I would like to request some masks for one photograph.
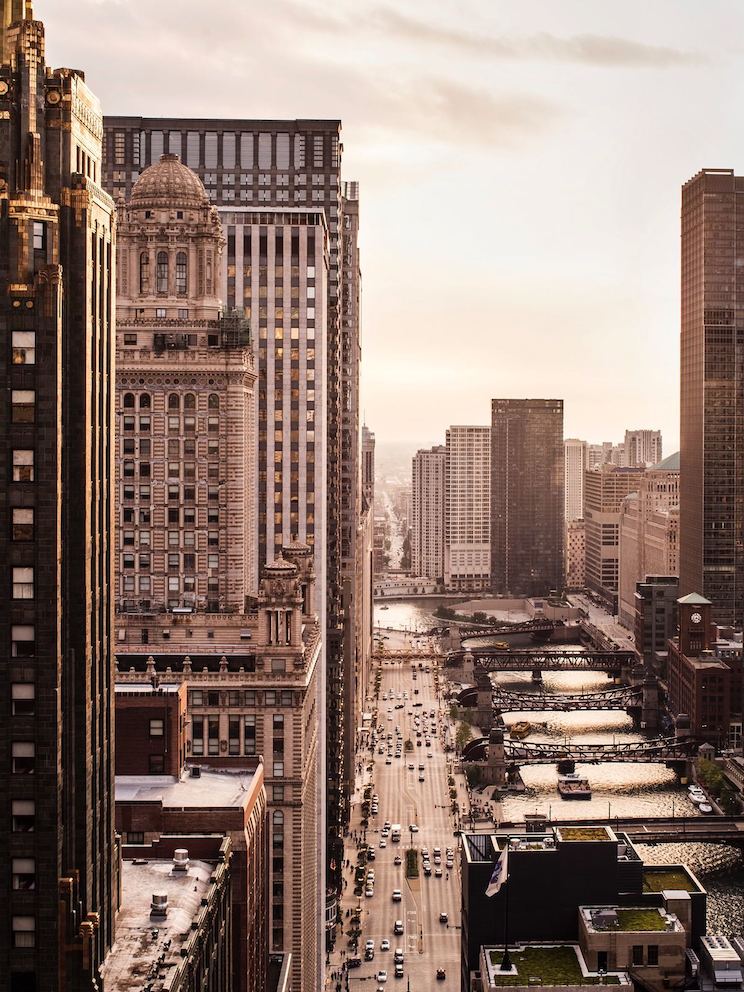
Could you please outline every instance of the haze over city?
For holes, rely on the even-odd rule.
[[[71,6],[40,2],[48,28],[51,63],[82,64],[109,114],[135,113],[147,101],[149,115],[293,117],[343,118],[346,168],[363,188],[364,322],[363,408],[380,441],[433,442],[449,423],[487,423],[491,395],[564,396],[566,435],[617,440],[629,425],[661,428],[668,452],[678,446],[679,186],[702,166],[728,167],[744,158],[744,133],[729,121],[730,105],[742,91],[740,37],[744,12],[737,2],[679,2],[604,4],[584,2],[411,2],[402,7],[358,0],[329,3],[278,0],[263,5],[225,0],[213,21],[199,2],[83,0]]]

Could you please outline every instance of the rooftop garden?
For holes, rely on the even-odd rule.
[[[561,841],[609,841],[610,837],[606,828],[602,827],[577,827],[561,827],[558,831]]]
[[[491,964],[496,970],[491,983],[498,987],[535,985],[536,978],[544,986],[578,986],[599,984],[599,978],[594,976],[584,976],[574,946],[570,945],[544,947],[540,946],[526,946],[509,951],[516,974],[500,974],[498,970],[503,956],[503,949],[496,949],[488,951]],[[616,976],[607,975],[602,978],[605,985],[616,985],[620,982]]]
[[[618,908],[617,913],[620,931],[661,931],[666,930],[666,920],[657,909],[650,909],[634,908],[626,909]]]
[[[646,866],[643,875],[643,891],[657,893],[667,890],[678,890],[690,892],[698,891],[697,886],[683,869],[668,868],[654,869]]]

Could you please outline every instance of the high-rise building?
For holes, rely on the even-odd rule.
[[[491,584],[494,592],[528,596],[545,594],[562,588],[564,577],[564,484],[563,401],[550,399],[492,399],[491,505]]]
[[[447,588],[456,591],[480,591],[490,586],[490,434],[490,427],[472,426],[452,426],[446,432],[444,584]]]
[[[584,588],[586,581],[586,573],[585,562],[586,558],[585,539],[585,524],[584,519],[566,520],[565,551],[566,574],[565,585],[568,590],[579,590]]]
[[[744,329],[739,301],[744,290],[744,271],[738,263],[744,252],[744,176],[735,176],[732,170],[702,170],[682,187],[681,306],[680,594],[700,593],[712,603],[714,622],[744,627],[744,438],[739,425],[744,421]]]
[[[624,445],[624,466],[629,467],[643,467],[655,465],[662,461],[662,441],[661,432],[657,430],[642,429],[640,430],[626,430]]]
[[[364,424],[362,427],[362,440],[361,444],[362,452],[362,491],[371,507],[374,501],[375,481],[375,435]]]
[[[565,488],[564,493],[565,521],[580,520],[583,516],[584,475],[587,467],[587,442],[572,438],[564,440],[564,468]]]
[[[430,578],[442,583],[444,571],[444,524],[446,457],[446,447],[436,446],[429,449],[419,449],[412,461],[412,572],[414,576]]]
[[[586,555],[586,587],[602,598],[613,613],[617,612],[619,576],[619,546],[620,512],[622,501],[630,493],[639,491],[644,469],[629,469],[607,464],[586,472],[584,504]]]
[[[0,286],[0,372],[5,390],[0,412],[0,554],[2,585],[0,600],[0,692],[8,704],[0,733],[0,784],[4,813],[0,827],[0,991],[8,992],[81,992],[100,988],[100,968],[113,939],[118,869],[114,827],[113,702],[113,556],[114,207],[100,186],[102,117],[100,106],[79,71],[46,67],[43,23],[33,20],[30,0],[4,0],[0,6]]]
[[[341,177],[340,122],[331,120],[221,120],[112,117],[105,120],[104,179],[116,202],[127,198],[142,169],[158,160],[164,152],[175,153],[199,176],[220,213],[227,248],[223,258],[226,307],[239,310],[250,321],[258,385],[257,447],[259,548],[258,565],[271,562],[281,546],[296,537],[314,547],[316,576],[326,599],[321,605],[321,622],[325,632],[323,680],[327,689],[318,714],[326,762],[321,777],[326,798],[328,883],[339,891],[343,856],[342,830],[348,818],[348,779],[344,772],[344,624],[354,624],[354,617],[344,614],[342,600],[342,532],[346,522],[342,505],[342,474],[349,449],[343,450],[342,397],[349,379],[341,367],[345,335],[358,340],[358,329],[348,325],[344,316],[343,255],[344,198]],[[348,320],[358,318],[358,310],[353,308]]]

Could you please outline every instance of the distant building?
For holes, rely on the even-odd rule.
[[[645,467],[656,465],[662,461],[662,439],[661,432],[657,430],[641,429],[643,430],[626,430],[624,445],[624,467]]]
[[[430,449],[420,449],[414,457],[412,464],[412,575],[433,579],[441,584],[444,573],[444,528],[446,477],[446,447],[436,446]]]
[[[613,613],[617,612],[619,576],[619,542],[620,512],[622,501],[628,494],[638,490],[644,470],[622,468],[612,465],[603,465],[598,469],[587,471],[585,477],[584,509],[586,549],[586,587],[602,598]]]
[[[741,279],[739,261],[744,253],[744,230],[738,222],[744,210],[744,178],[727,169],[703,169],[682,187],[681,232],[681,386],[680,593],[696,593],[711,601],[714,622],[742,629],[744,625],[744,488],[744,436],[740,426],[744,420],[744,365],[741,360],[744,337],[738,313]]]
[[[581,519],[583,514],[584,476],[587,467],[587,442],[577,439],[565,439],[564,444],[564,466],[565,488],[564,494],[565,520],[570,521]]]
[[[564,579],[564,489],[563,401],[550,399],[492,399],[491,497],[491,587],[495,593],[519,596],[541,596],[562,587]]]
[[[568,590],[582,590],[586,584],[586,570],[585,523],[583,519],[574,519],[566,522],[565,552],[566,570],[565,585]]]
[[[374,504],[375,482],[375,434],[369,430],[366,425],[362,425],[361,456],[362,461],[361,466],[362,491],[370,506]]]
[[[445,531],[444,556],[444,581],[446,588],[455,591],[482,591],[490,586],[490,460],[491,432],[489,427],[467,426],[451,426],[446,432]]]

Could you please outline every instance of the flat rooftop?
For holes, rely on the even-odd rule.
[[[643,871],[643,892],[659,892],[669,891],[701,892],[702,888],[692,874],[683,866],[659,866],[645,865]]]
[[[588,971],[578,946],[574,944],[556,944],[552,945],[519,945],[515,948],[510,948],[510,956],[513,967],[511,972],[501,972],[500,967],[503,956],[503,948],[483,947],[488,972],[488,984],[499,987],[530,986],[538,985],[560,987],[575,987],[600,984],[600,976]],[[631,985],[626,974],[620,972],[605,974],[602,978],[602,985]]]
[[[613,931],[632,932],[671,932],[684,930],[679,919],[673,914],[656,907],[651,908],[637,907],[629,908],[613,907],[581,907],[580,912],[588,932],[609,932]]]
[[[104,981],[107,992],[141,992],[148,981],[153,981],[152,992],[166,992],[171,988],[182,962],[181,949],[190,940],[192,923],[198,915],[202,899],[208,891],[213,868],[206,862],[191,861],[187,871],[173,871],[171,860],[151,860],[143,864],[125,860],[122,865],[122,907],[117,918],[115,943],[103,966]],[[168,896],[168,908],[166,917],[151,917],[151,899],[155,893]]]
[[[222,772],[202,770],[199,777],[191,777],[188,768],[180,777],[160,775],[115,776],[115,801],[120,802],[161,802],[164,807],[212,808],[217,807],[243,807],[254,777],[253,770]]]

